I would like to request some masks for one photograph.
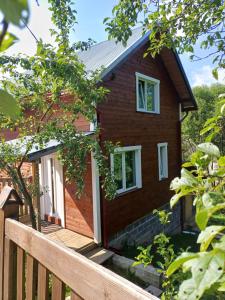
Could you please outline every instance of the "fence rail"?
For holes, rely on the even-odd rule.
[[[36,299],[41,300],[53,299],[54,300],[61,300],[66,298],[70,294],[71,300],[91,299],[94,300],[122,300],[126,299],[133,300],[154,300],[158,299],[132,283],[88,259],[80,254],[60,244],[53,241],[41,233],[15,220],[9,218],[6,207],[0,210],[0,300],[32,300]]]

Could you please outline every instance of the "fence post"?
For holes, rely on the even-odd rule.
[[[5,225],[5,221],[4,210],[2,209],[0,209],[0,300],[3,300],[3,284],[4,266],[4,237]]]
[[[5,246],[5,219],[8,218],[18,219],[19,215],[19,206],[24,204],[16,191],[16,190],[8,186],[5,186],[0,194],[0,300],[5,300],[4,297],[4,268]],[[9,254],[11,253],[7,253],[6,258]],[[7,250],[10,247],[6,247]]]

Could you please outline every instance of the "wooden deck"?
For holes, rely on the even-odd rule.
[[[67,247],[80,253],[86,253],[87,251],[97,247],[98,246],[94,243],[93,239],[86,237],[67,229],[61,228],[56,231],[51,233],[47,234],[49,238],[50,238],[57,242],[62,244]]]
[[[103,248],[94,243],[93,239],[63,228],[58,225],[52,224],[46,221],[42,221],[41,226],[41,231],[45,234],[50,238],[60,244],[73,250],[82,254],[91,260],[99,264],[103,264],[107,260],[113,255],[113,252]]]

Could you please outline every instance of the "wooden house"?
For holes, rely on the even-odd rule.
[[[65,184],[63,167],[56,158],[57,142],[53,141],[48,144],[44,150],[36,150],[29,156],[34,160],[40,157],[40,182],[42,186],[48,186],[41,198],[41,216],[64,227],[86,236],[93,238],[97,244],[102,244],[106,247],[120,247],[125,241],[138,243],[149,239],[161,229],[160,225],[152,213],[154,209],[167,208],[171,193],[169,189],[170,183],[173,178],[179,175],[181,163],[181,113],[196,109],[196,103],[178,55],[171,50],[165,49],[153,59],[149,54],[145,59],[142,55],[147,51],[149,42],[148,34],[142,36],[141,28],[136,28],[125,46],[112,40],[102,42],[79,54],[80,58],[86,66],[87,71],[92,71],[104,67],[102,74],[102,85],[110,90],[106,100],[97,107],[96,121],[101,128],[100,137],[101,142],[109,140],[121,145],[109,159],[112,171],[115,176],[118,189],[116,198],[111,201],[106,200],[100,185],[98,170],[94,157],[90,153],[85,180],[85,190],[80,200],[75,197],[75,184]],[[85,119],[81,118],[78,125],[85,134],[92,134],[94,124],[88,123]],[[180,207],[178,206],[168,230],[176,230],[180,225]]]

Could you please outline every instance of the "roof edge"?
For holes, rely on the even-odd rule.
[[[101,75],[101,79],[104,80],[105,77],[120,63],[130,54],[136,49],[143,44],[149,39],[149,33],[150,33],[149,31],[146,33],[123,52],[119,55],[118,55],[116,59],[107,66],[106,67],[103,71]]]
[[[184,106],[184,111],[197,110],[198,108],[198,106],[192,91],[189,81],[185,72],[179,56],[176,50],[172,50],[174,54],[176,60],[180,71],[186,85],[189,93],[190,95],[190,99],[193,103],[193,107],[189,106],[185,108]]]

